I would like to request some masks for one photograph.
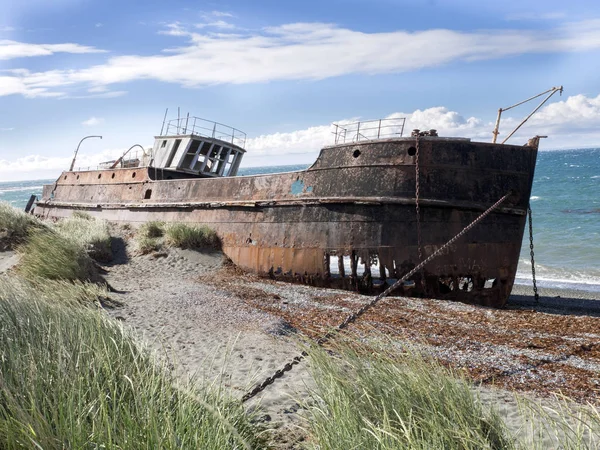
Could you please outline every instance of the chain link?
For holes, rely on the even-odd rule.
[[[359,318],[382,299],[386,297],[400,285],[420,270],[427,264],[442,253],[487,216],[509,197],[513,194],[509,192],[501,198],[455,236],[439,248],[423,261],[372,300],[364,305],[356,311],[347,316],[334,330],[327,333],[316,341],[319,346],[323,345],[331,339],[338,332],[344,329]],[[261,383],[256,386],[242,397],[241,402],[245,402],[264,390],[268,386],[274,383],[276,379],[281,377],[304,359],[308,354],[304,351],[294,358],[281,369],[278,369],[273,375],[268,377]]]
[[[530,248],[530,252],[532,273],[533,289],[535,301],[537,303],[539,303],[539,297],[537,285],[535,268],[534,251],[533,234],[532,219],[532,211],[530,205],[528,205],[528,218],[529,230]]]
[[[421,231],[420,208],[419,202],[420,196],[420,181],[419,150],[419,133],[416,133],[415,137],[416,141],[415,164],[415,202],[416,208],[417,230],[418,256],[418,261],[421,262],[423,258],[422,257],[422,236]]]

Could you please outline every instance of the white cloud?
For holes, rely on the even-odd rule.
[[[16,28],[15,28],[11,26],[4,26],[0,27],[0,32],[11,32],[16,31]]]
[[[205,15],[206,18],[206,16],[221,17],[227,17],[231,18],[235,16],[234,15],[228,12],[212,10],[209,14]]]
[[[525,54],[554,53],[600,49],[600,20],[588,20],[583,22],[567,24],[550,30],[492,30],[465,32],[443,29],[434,29],[414,32],[400,31],[376,33],[365,33],[321,23],[298,23],[266,28],[258,32],[237,31],[230,33],[209,33],[192,32],[179,22],[167,24],[161,33],[186,39],[186,44],[181,47],[167,49],[159,54],[146,56],[130,55],[111,57],[104,63],[77,70],[53,70],[44,72],[14,71],[6,82],[10,87],[0,87],[0,95],[19,93],[30,97],[55,95],[54,90],[75,89],[150,79],[192,87],[228,83],[234,84],[264,82],[276,80],[320,79],[348,74],[373,74],[411,71],[459,61],[466,62],[485,59],[494,59]],[[99,51],[89,47],[68,48],[74,51]],[[212,70],[197,70],[208,66]],[[31,52],[44,50],[36,47]],[[72,47],[77,44],[61,44]]]
[[[160,30],[158,33],[160,34],[174,36],[189,36],[190,33],[178,22],[174,22],[165,25],[166,29],[167,30]]]
[[[51,55],[55,53],[73,53],[77,54],[86,53],[103,53],[106,51],[90,47],[72,43],[52,44],[34,44],[26,43],[10,40],[0,40],[0,60],[5,60],[24,57],[45,56]]]
[[[541,149],[597,147],[600,142],[600,131],[597,125],[600,121],[600,95],[593,97],[582,95],[576,95],[544,107],[528,122],[521,129],[508,143],[519,145],[525,144],[527,140],[535,135],[548,135],[549,139],[541,144]],[[290,132],[266,134],[248,139],[246,143],[247,155],[244,164],[253,165],[276,165],[294,163],[308,163],[314,160],[321,147],[334,144],[333,126],[324,124]],[[476,141],[491,142],[494,123],[474,117],[466,117],[457,112],[441,106],[405,113],[399,112],[388,115],[388,118],[406,117],[404,136],[410,136],[411,129],[418,128],[422,130],[437,129],[440,136],[468,137]],[[37,155],[32,155],[11,161],[0,160],[0,179],[27,179],[58,176],[60,172],[69,166],[72,156],[50,158]],[[121,155],[125,149],[109,149],[95,155],[84,155],[78,156],[76,167],[96,167],[101,162],[114,159]],[[513,115],[504,117],[501,123],[500,140],[510,132],[531,109],[525,107],[521,110],[513,110]],[[347,119],[336,122],[345,126],[358,119]]]
[[[100,28],[104,26],[103,25],[102,23],[96,23],[95,26],[96,28]]]
[[[587,97],[583,95],[576,95],[544,107],[525,124],[507,143],[521,145],[535,135],[549,135],[548,140],[542,143],[541,148],[570,148],[596,146],[600,146],[600,94],[596,97]],[[406,117],[403,136],[409,136],[414,128],[423,130],[436,129],[440,136],[472,138],[477,141],[491,141],[494,122],[487,121],[474,117],[466,117],[445,107],[434,107],[409,113],[398,112],[388,115],[387,118]],[[314,153],[324,146],[334,144],[333,128],[329,125],[320,125],[297,131],[264,135],[248,139],[246,146],[249,155],[264,156],[282,156],[289,153]],[[525,106],[513,115],[503,117],[500,128],[500,141],[509,134],[532,109]],[[343,125],[354,120],[344,120],[337,122]]]
[[[64,157],[49,157],[37,155],[31,155],[23,157],[10,161],[0,159],[0,179],[9,181],[13,180],[49,178],[57,177],[61,172],[68,169],[74,156],[72,154]],[[123,154],[126,149],[107,149],[95,155],[89,155],[82,153],[78,154],[75,167],[83,169],[86,168],[96,168],[102,162],[114,160]]]
[[[104,122],[104,119],[102,118],[92,117],[82,122],[82,125],[87,126],[95,126],[100,124]]]
[[[198,29],[207,28],[230,29],[235,29],[236,27],[235,25],[228,22],[222,20],[218,20],[218,21],[209,22],[205,23],[199,23],[194,25],[195,28],[200,28]]]
[[[3,132],[13,131],[14,129],[14,127],[0,127],[0,131]]]
[[[69,95],[65,94],[58,98],[63,99],[91,99],[104,98],[102,99],[111,98],[115,98],[123,96],[127,94],[127,91],[110,91],[106,90],[102,91],[92,91],[92,89],[87,89],[90,94],[78,95]]]

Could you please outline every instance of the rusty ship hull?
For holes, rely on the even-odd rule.
[[[224,253],[239,267],[278,279],[303,282],[315,285],[368,291],[378,289],[405,274],[426,257],[443,245],[500,198],[511,191],[511,197],[451,247],[450,251],[433,260],[403,286],[403,294],[454,300],[497,307],[506,303],[513,285],[522,241],[537,155],[537,142],[524,146],[481,143],[459,138],[413,137],[360,142],[324,147],[313,166],[303,171],[250,176],[211,178],[176,178],[175,174],[149,167],[64,172],[54,184],[45,186],[42,198],[36,205],[35,213],[46,218],[68,217],[78,209],[110,221],[137,224],[152,220],[205,224],[213,228],[221,238]],[[418,229],[421,233],[421,253],[418,244]],[[420,185],[418,199],[416,195],[417,177]],[[417,200],[419,205],[419,219],[416,213]]]

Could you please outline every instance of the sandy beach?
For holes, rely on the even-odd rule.
[[[371,298],[357,293],[277,282],[244,273],[227,262],[223,254],[216,251],[203,252],[170,248],[145,255],[136,254],[126,231],[118,230],[113,242],[114,259],[104,266],[106,280],[114,290],[110,297],[121,305],[105,311],[122,322],[170,362],[182,377],[195,377],[200,382],[220,385],[238,398],[301,352],[303,343],[322,335]],[[384,299],[345,332],[364,341],[383,338],[400,350],[408,345],[420,349],[473,381],[480,399],[498,409],[512,432],[522,437],[531,433],[531,427],[524,422],[513,393],[552,407],[554,394],[564,395],[581,404],[598,404],[600,397],[600,302],[592,292],[542,289],[540,303],[534,301],[531,286],[515,286],[507,308],[500,310],[437,300],[391,297]],[[249,409],[259,409],[259,419],[274,430],[279,448],[298,448],[306,437],[301,404],[315,384],[305,360],[247,403]],[[11,277],[10,270],[19,260],[16,252],[0,251],[0,274]]]
[[[110,297],[122,305],[106,312],[131,328],[171,362],[181,376],[194,376],[203,382],[218,383],[239,398],[256,384],[299,354],[306,339],[321,335],[371,298],[353,292],[330,290],[276,282],[243,273],[226,263],[222,253],[172,249],[137,256],[127,249],[126,239],[116,237],[113,247],[115,258],[105,266],[105,278],[115,291]],[[542,290],[542,301],[535,306],[529,287],[516,286],[507,309],[498,310],[442,301],[393,297],[386,299],[351,327],[351,333],[365,339],[383,336],[399,348],[407,344],[417,346],[480,385],[479,394],[484,401],[498,408],[514,433],[526,433],[512,391],[547,402],[554,393],[562,393],[581,403],[597,403],[600,395],[600,302],[589,292]],[[301,404],[314,384],[308,365],[304,361],[246,404],[249,409],[260,408],[260,420],[276,431],[279,448],[296,448],[305,438]],[[10,276],[10,267],[18,261],[15,253],[0,251],[0,273]]]

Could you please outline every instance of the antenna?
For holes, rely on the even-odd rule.
[[[163,121],[160,134],[162,136],[163,134],[163,130],[165,125],[166,117],[167,119],[168,108],[166,108],[165,113],[163,120]]]

